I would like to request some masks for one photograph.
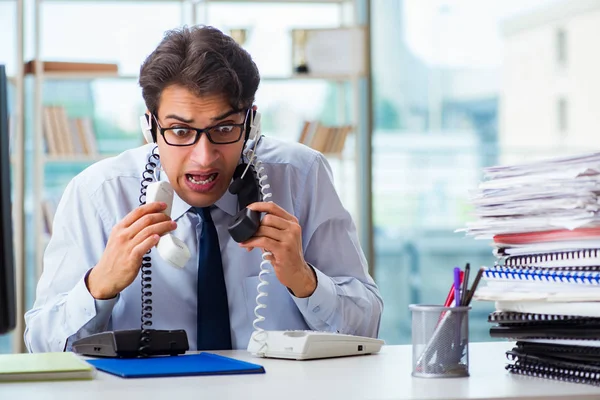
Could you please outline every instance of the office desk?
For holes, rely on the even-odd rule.
[[[217,353],[264,365],[266,374],[252,375],[210,376],[144,379],[124,379],[100,372],[93,381],[36,382],[0,384],[0,400],[50,400],[135,400],[161,399],[172,400],[195,399],[248,399],[267,400],[352,399],[591,399],[600,399],[600,387],[511,375],[502,368],[505,362],[504,353],[513,343],[495,342],[491,343],[474,343],[470,345],[470,378],[431,379],[415,378],[411,377],[411,346],[385,346],[380,354],[346,358],[305,361],[258,359],[251,356],[244,351],[226,351]]]

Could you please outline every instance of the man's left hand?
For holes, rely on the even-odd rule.
[[[303,258],[302,231],[297,218],[272,202],[259,202],[248,205],[248,209],[267,214],[262,218],[261,225],[253,238],[239,244],[249,251],[256,247],[273,254],[267,257],[273,267],[278,280],[293,292],[296,297],[308,297],[315,291],[317,284],[315,273]]]

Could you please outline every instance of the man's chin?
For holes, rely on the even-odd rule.
[[[214,187],[208,192],[199,192],[187,189],[185,195],[181,197],[185,202],[191,206],[200,208],[207,207],[212,205],[222,197],[225,192],[227,188],[218,187]]]

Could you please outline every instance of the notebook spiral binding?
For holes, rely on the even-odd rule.
[[[520,363],[513,364],[508,364],[505,368],[511,373],[560,381],[575,383],[579,383],[588,384],[596,386],[600,386],[600,373],[581,370],[576,370],[569,368],[562,368],[551,366],[536,364],[530,364],[524,365]]]
[[[564,322],[573,321],[582,322],[587,321],[600,322],[600,318],[589,317],[568,315],[542,314],[512,312],[494,311],[488,315],[488,322],[493,323],[519,323],[542,322]]]
[[[595,385],[600,385],[600,368],[596,366],[582,364],[555,360],[545,359],[539,357],[514,354],[507,352],[506,355],[509,360],[514,361],[513,365],[508,363],[505,367],[509,372],[524,375],[576,383],[581,383]]]
[[[521,280],[519,281],[536,281],[564,283],[569,283],[595,285],[600,285],[600,272],[595,271],[564,270],[555,268],[549,269],[535,268],[533,267],[525,270],[521,269],[502,266],[497,266],[486,268],[483,276],[488,279]]]
[[[573,250],[540,254],[524,255],[507,256],[504,261],[504,266],[528,266],[537,263],[560,261],[581,260],[599,258],[600,256],[600,249],[587,249]],[[600,266],[594,266],[595,270],[600,270]],[[573,267],[560,267],[558,268],[573,269]],[[589,267],[581,267],[584,268],[591,268]]]
[[[589,355],[597,357],[600,361],[600,347],[575,346],[553,343],[534,343],[532,342],[516,341],[516,350],[522,353],[541,353],[546,354],[551,353],[555,355]]]

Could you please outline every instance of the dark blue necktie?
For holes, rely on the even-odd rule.
[[[203,221],[199,245],[198,282],[197,288],[198,292],[197,319],[197,347],[198,351],[207,350],[223,350],[232,348],[227,294],[223,271],[219,242],[217,232],[208,207],[195,209]]]

